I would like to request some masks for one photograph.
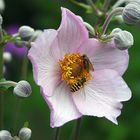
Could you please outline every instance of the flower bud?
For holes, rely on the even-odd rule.
[[[32,37],[34,33],[34,29],[28,26],[24,26],[20,27],[18,31],[19,35],[23,40],[27,41]]]
[[[4,52],[3,55],[3,59],[5,63],[6,61],[6,63],[11,61],[12,60],[12,56],[11,53],[7,52]]]
[[[133,45],[134,41],[133,37],[131,33],[127,31],[122,31],[118,32],[114,34],[114,39],[113,37],[114,41],[114,42],[117,48],[121,50],[129,49],[132,45]]]
[[[120,32],[121,31],[123,30],[119,28],[114,28],[116,29],[113,29],[110,35],[113,35]]]
[[[23,81],[19,81],[13,91],[14,94],[19,97],[24,97],[22,98],[30,96],[32,92],[32,90],[30,85],[27,81],[21,80]]]
[[[32,131],[30,130],[32,129],[26,128],[25,127],[21,129],[19,133],[19,138],[22,140],[29,140],[31,136]]]
[[[117,15],[117,17],[116,15],[114,19],[119,22],[117,23],[121,23],[120,24],[124,23],[124,21],[122,15]]]
[[[130,24],[130,25],[135,24],[139,21],[140,21],[140,3],[134,1],[134,2],[127,3],[129,4],[125,6],[123,11],[122,14],[123,19],[125,23]]]
[[[1,130],[0,133],[0,140],[13,140],[13,139],[9,131],[5,130]]]
[[[0,0],[0,12],[2,12],[5,8],[5,4],[4,0]]]

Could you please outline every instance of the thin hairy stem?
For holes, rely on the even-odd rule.
[[[112,9],[114,9],[118,7],[123,4],[126,0],[117,0],[116,2],[112,7]]]
[[[113,16],[120,15],[122,12],[124,8],[123,7],[119,7],[115,9],[114,9],[107,17],[102,27],[102,34],[104,35],[111,20]]]
[[[94,13],[95,11],[96,15],[100,15],[101,13],[101,12],[96,6],[93,2],[92,0],[86,0],[88,4],[92,7]]]
[[[108,9],[110,2],[110,0],[104,0],[103,8],[102,8],[104,12],[105,10],[105,13]]]
[[[7,86],[11,86],[15,87],[17,84],[17,82],[11,81],[7,81],[3,82],[0,82],[0,86],[7,85]]]
[[[27,53],[24,57],[22,66],[21,75],[21,79],[22,79],[26,80],[27,78],[27,74],[28,66],[28,62]]]

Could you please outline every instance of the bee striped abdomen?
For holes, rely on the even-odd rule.
[[[84,84],[86,81],[85,77],[83,77],[80,79],[75,83],[71,85],[70,86],[71,92],[75,92],[82,88]]]

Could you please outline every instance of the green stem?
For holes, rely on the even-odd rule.
[[[21,79],[27,80],[25,79],[27,79],[27,75],[28,65],[28,60],[27,55],[25,55],[23,61],[21,72]]]
[[[87,10],[87,9],[91,9],[92,10],[91,6],[85,4],[81,2],[78,2],[74,0],[69,0],[76,5],[81,7]]]
[[[125,0],[117,0],[116,2],[112,7],[112,9],[114,9],[118,7],[124,3],[125,3]]]
[[[111,12],[107,17],[103,25],[102,30],[102,34],[104,35],[111,20],[113,16],[120,15],[122,12],[124,8],[123,7],[119,7],[115,9],[111,11]]]
[[[18,97],[16,100],[15,107],[15,113],[16,113],[14,117],[14,122],[13,120],[14,124],[14,133],[16,131],[18,119],[19,117],[20,111],[22,100],[21,101]],[[22,79],[26,80],[27,78],[28,63],[27,53],[24,57],[22,65],[21,74],[21,79],[24,80]]]
[[[74,132],[71,140],[78,140],[80,132],[81,122],[82,118],[78,118],[80,119],[77,119],[76,124],[74,128]]]
[[[60,127],[58,127],[54,129],[54,131],[53,135],[52,140],[59,140]]]
[[[3,101],[4,103],[3,99],[4,101],[4,95],[2,93],[4,92],[0,91],[0,129],[3,129],[4,124],[3,120],[4,122],[3,115],[3,109],[4,111],[3,106]],[[0,79],[4,78],[3,77],[3,46],[0,46]]]
[[[92,0],[86,0],[88,4],[92,7],[94,13],[95,11],[96,15],[101,16],[102,14],[102,13],[96,6],[93,2]]]
[[[5,86],[3,85],[11,86],[15,87],[17,84],[17,82],[11,81],[7,81],[3,82],[0,82],[0,86]]]
[[[103,8],[102,8],[104,12],[105,10],[105,13],[108,9],[110,2],[110,0],[104,0]]]
[[[17,98],[15,104],[15,110],[14,108],[15,112],[14,114],[13,118],[14,117],[13,123],[13,127],[14,133],[13,131],[14,135],[16,133],[17,123],[20,109],[21,101],[21,99]]]

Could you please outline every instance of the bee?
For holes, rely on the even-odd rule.
[[[81,56],[83,60],[83,65],[84,69],[88,71],[89,73],[90,70],[94,71],[93,65],[92,64],[88,57],[85,55],[85,54]]]
[[[82,88],[86,81],[87,81],[86,78],[87,77],[82,76],[84,77],[79,78],[75,83],[70,85],[70,88],[71,92],[75,92]],[[88,73],[90,70],[94,71],[93,65],[92,64],[88,57],[84,54],[84,55],[81,56],[81,57],[83,61],[83,68],[81,69],[85,69]]]
[[[84,83],[86,82],[86,78],[84,77],[81,78],[76,81],[78,82],[73,83],[75,84],[70,85],[71,92],[75,92],[79,90],[79,89],[83,87]]]

